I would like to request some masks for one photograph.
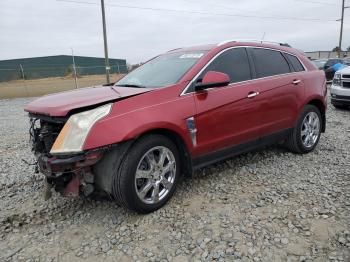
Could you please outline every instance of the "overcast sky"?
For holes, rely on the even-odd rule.
[[[111,58],[124,58],[131,63],[140,62],[173,48],[210,43],[216,43],[226,39],[239,38],[260,39],[266,31],[265,39],[286,42],[304,51],[323,50],[329,50],[338,45],[340,22],[333,21],[340,18],[342,0],[179,0],[105,0],[109,53]],[[100,0],[75,0],[97,4],[84,4],[64,2],[53,0],[0,0],[0,60],[16,58],[68,54],[73,47],[75,55],[103,57],[103,45]],[[345,18],[343,44],[344,49],[350,45],[350,9],[345,11]],[[127,8],[125,6],[160,9],[182,10],[200,12],[196,13],[150,10]],[[284,18],[298,18],[306,20],[290,20]],[[322,21],[310,21],[306,19],[318,19]],[[265,17],[282,18],[280,19],[269,19]]]

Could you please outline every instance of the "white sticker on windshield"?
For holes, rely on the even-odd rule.
[[[194,58],[198,59],[202,57],[203,55],[203,53],[186,53],[188,54],[184,54],[179,57],[180,58],[185,58],[183,59],[188,58]]]

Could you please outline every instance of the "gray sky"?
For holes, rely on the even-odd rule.
[[[216,43],[226,39],[239,38],[260,39],[265,31],[265,39],[286,42],[305,51],[320,50],[329,50],[338,45],[340,22],[329,21],[340,18],[341,0],[305,0],[309,3],[298,0],[120,0],[105,0],[109,51],[111,58],[124,58],[131,63],[143,61],[167,50],[179,47],[210,43]],[[102,35],[101,12],[99,5],[61,2],[54,0],[0,0],[0,60],[27,57],[65,54],[69,54],[72,46],[76,55],[103,57],[103,40]],[[350,9],[345,9],[345,18],[343,44],[344,49],[350,45]],[[126,8],[114,5],[122,5],[160,9],[186,10],[202,12],[202,14],[179,12],[172,12]],[[240,15],[284,18],[319,19],[323,21],[304,21],[247,17]],[[75,0],[99,4],[100,0]],[[226,14],[224,15],[210,15],[206,13]]]

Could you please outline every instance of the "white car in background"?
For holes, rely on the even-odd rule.
[[[332,84],[330,90],[331,98],[331,102],[334,107],[338,108],[342,108],[349,107],[350,105],[350,66],[347,67],[342,69],[336,72],[334,76]]]

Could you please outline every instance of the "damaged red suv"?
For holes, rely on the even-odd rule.
[[[326,81],[324,72],[318,70],[299,50],[272,43],[245,41],[227,41],[219,44],[177,49],[158,56],[128,74],[112,86],[99,86],[44,96],[28,104],[25,109],[30,114],[30,134],[39,169],[46,177],[47,184],[65,195],[104,193],[126,208],[142,213],[152,212],[163,206],[171,197],[181,176],[190,176],[194,170],[223,159],[273,143],[282,142],[294,153],[308,153],[315,148],[326,125]]]

